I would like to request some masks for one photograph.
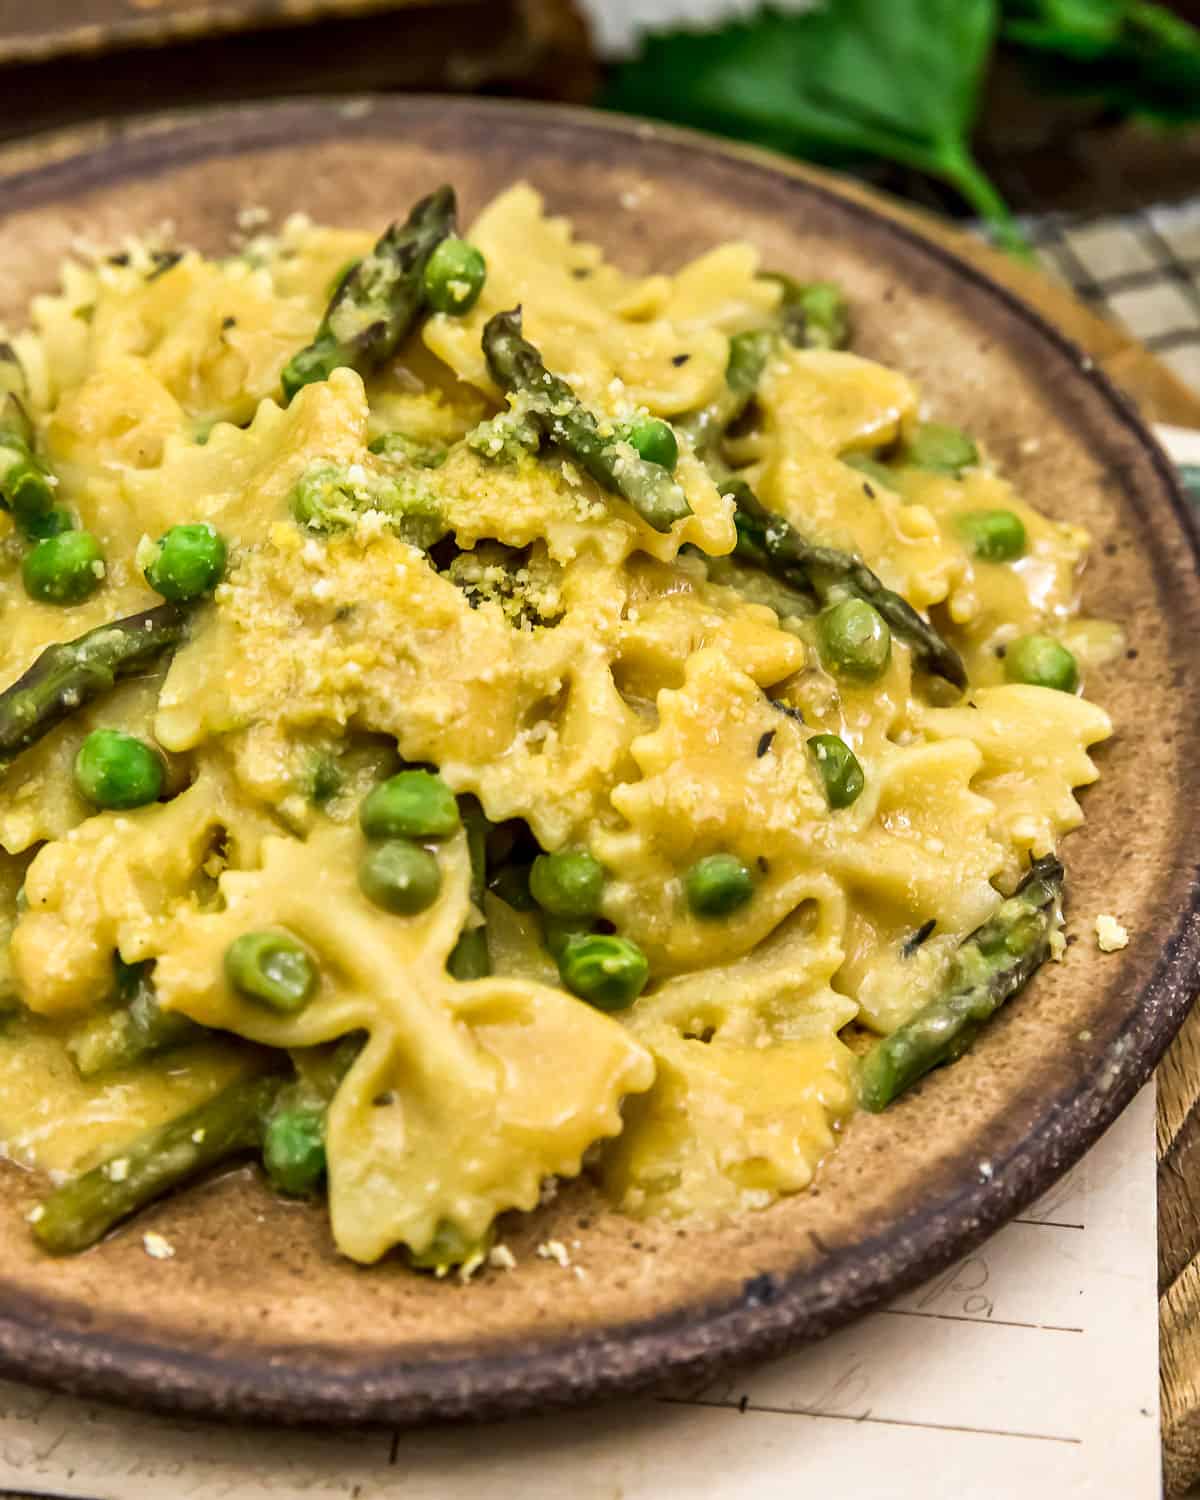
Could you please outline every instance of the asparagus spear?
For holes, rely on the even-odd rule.
[[[800,283],[788,275],[778,272],[764,272],[762,277],[779,285],[782,293],[777,315],[783,336],[794,346],[803,348],[842,349],[848,344],[850,335],[850,317],[847,302],[839,287],[829,282]]]
[[[259,1148],[266,1115],[281,1085],[277,1075],[235,1081],[206,1101],[165,1124],[145,1132],[105,1162],[58,1187],[31,1215],[32,1232],[42,1248],[56,1255],[80,1251],[98,1242],[114,1225],[172,1189],[239,1154]]]
[[[489,824],[476,799],[472,797],[463,801],[462,815],[467,836],[471,867],[471,899],[477,910],[483,912],[486,886],[486,842]],[[454,979],[465,980],[486,977],[491,971],[486,924],[480,924],[463,930],[447,961],[447,967]]]
[[[117,959],[117,995],[121,1003],[119,1008],[88,1018],[72,1030],[66,1042],[66,1048],[80,1076],[87,1079],[141,1062],[199,1038],[205,1030],[181,1013],[162,1010],[158,1004],[149,974],[150,964],[126,965]]]
[[[859,559],[836,549],[810,544],[782,517],[765,509],[746,482],[734,476],[720,482],[721,492],[734,500],[737,535],[735,555],[773,575],[789,587],[811,595],[821,607],[849,594],[869,601],[896,634],[908,643],[918,661],[928,670],[963,690],[967,685],[967,673],[959,654],[943,639],[934,627],[899,595],[885,587],[875,574]]]
[[[48,469],[35,457],[33,427],[19,397],[10,391],[0,404],[0,507],[11,512],[23,535],[35,540],[61,529],[57,524],[54,502],[54,484]]]
[[[730,340],[724,387],[712,401],[675,422],[675,429],[689,438],[698,456],[708,458],[732,424],[745,412],[753,398],[768,360],[776,346],[778,338],[776,331],[768,328],[737,334]]]
[[[76,710],[112,688],[118,679],[144,669],[183,639],[187,615],[178,605],[167,603],[138,614],[102,625],[75,639],[48,646],[20,678],[0,694],[0,771],[6,768],[21,753]]]
[[[767,362],[782,340],[801,348],[844,348],[850,331],[848,306],[840,289],[830,282],[801,283],[782,273],[764,272],[762,277],[780,285],[782,292],[775,325],[737,334],[730,341],[724,389],[708,404],[676,422],[675,428],[690,437],[695,452],[703,457],[709,454],[734,422],[744,413],[754,396]]]
[[[349,366],[363,373],[391,358],[413,326],[424,304],[423,275],[427,262],[439,243],[455,230],[456,202],[453,188],[444,185],[414,205],[405,224],[393,223],[366,257],[346,273],[334,293],[313,342],[293,356],[283,370],[281,379],[285,401],[290,401],[299,389],[312,382],[326,380],[334,368]]]
[[[538,350],[522,336],[520,308],[494,315],[483,329],[482,344],[490,373],[497,384],[511,394],[527,398],[522,412],[544,440],[553,443],[570,455],[604,489],[623,498],[656,531],[667,532],[676,521],[692,513],[684,492],[665,467],[642,458],[618,433],[603,434],[595,416],[582,404],[570,386],[547,369]]]
[[[993,916],[962,943],[955,954],[943,993],[929,1002],[906,1024],[876,1045],[863,1062],[860,1075],[860,1096],[865,1109],[878,1113],[931,1068],[961,1056],[980,1026],[1008,999],[1018,992],[1048,955],[1051,935],[1061,924],[1064,870],[1057,858],[1049,856],[1036,860],[1011,897],[1002,902]]]

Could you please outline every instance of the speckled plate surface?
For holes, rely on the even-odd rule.
[[[1141,1085],[1182,1019],[1194,989],[1200,945],[1196,856],[1200,803],[1200,676],[1191,670],[1200,633],[1197,539],[1163,458],[1131,411],[1080,352],[982,274],[854,199],[766,157],[603,116],[489,102],[410,99],[347,105],[306,103],[228,111],[143,130],[95,151],[50,150],[45,163],[0,181],[0,317],[16,323],[77,235],[102,242],[173,219],[181,240],[221,252],[246,205],[349,224],[381,225],[440,179],[457,183],[467,220],[493,191],[523,176],[629,269],[668,268],[732,235],[750,238],[778,268],[840,279],[856,305],[857,347],[915,375],[940,416],[972,427],[1036,506],[1089,527],[1098,543],[1085,583],[1085,609],[1121,621],[1131,649],[1090,687],[1115,718],[1116,737],[1098,752],[1103,780],[1084,795],[1088,826],[1066,842],[1071,917],[1080,940],[989,1027],[973,1051],[881,1116],[855,1118],[813,1191],[711,1231],[626,1220],[580,1183],[504,1235],[520,1264],[459,1287],[386,1265],[362,1271],[334,1255],[323,1213],[273,1199],[246,1169],[157,1207],[138,1226],[166,1233],[177,1253],[167,1263],[148,1260],[139,1233],[118,1235],[84,1256],[55,1263],[34,1252],[23,1217],[36,1185],[13,1168],[0,1174],[0,1373],[146,1406],[284,1422],[410,1422],[514,1413],[704,1374],[723,1362],[767,1354],[823,1334],[936,1271],[1023,1208],[1081,1155]],[[1132,936],[1123,954],[1100,955],[1089,932],[1098,911],[1119,911]],[[534,1254],[547,1237],[567,1241],[581,1278]]]

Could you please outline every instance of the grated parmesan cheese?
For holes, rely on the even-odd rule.
[[[1112,914],[1102,913],[1095,919],[1095,931],[1099,950],[1107,953],[1121,950],[1127,946],[1129,940],[1127,930]]]

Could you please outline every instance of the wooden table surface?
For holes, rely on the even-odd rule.
[[[1168,1496],[1182,1495],[1200,1479],[1200,1012],[1190,1015],[1158,1073],[1160,1350],[1164,1471]],[[839,178],[839,187],[869,202],[881,211],[908,221],[1005,283],[1087,350],[1150,420],[1200,428],[1200,395],[1184,386],[1173,373],[1135,340],[1099,318],[1048,277],[919,212]],[[86,127],[0,147],[0,174],[29,169],[100,144],[129,124],[99,122]],[[1188,1170],[1198,1173],[1194,1189],[1189,1186]],[[0,1500],[35,1500],[9,1493]]]

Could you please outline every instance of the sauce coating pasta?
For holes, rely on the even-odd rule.
[[[37,300],[6,361],[9,421],[0,423],[0,611],[0,988],[14,1012],[0,1041],[0,1138],[21,1162],[74,1176],[33,1223],[47,1249],[75,1248],[221,1153],[258,1150],[281,1191],[326,1194],[336,1246],[364,1264],[402,1246],[419,1267],[478,1261],[500,1213],[534,1208],[546,1180],[592,1168],[623,1211],[706,1218],[758,1208],[806,1187],[860,1101],[879,1108],[912,1077],[956,1053],[1057,944],[1063,873],[1053,858],[1111,724],[1078,686],[1112,629],[1076,619],[1087,535],[1026,504],[967,432],[928,420],[911,380],[844,347],[853,316],[834,289],[768,273],[749,244],[722,245],[669,274],[627,276],[519,184],[498,196],[459,240],[449,190],[430,195],[382,238],[298,219],[228,260],[146,252],[64,269],[62,292]],[[860,1065],[866,1033],[895,1040]]]

